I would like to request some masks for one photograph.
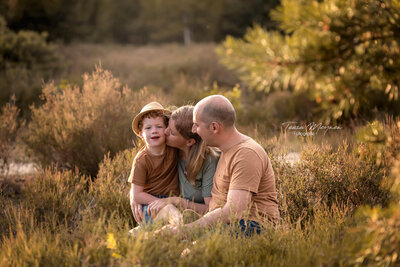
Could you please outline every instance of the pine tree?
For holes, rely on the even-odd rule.
[[[306,92],[319,107],[317,111],[326,123],[361,116],[370,116],[373,109],[396,114],[400,113],[398,95],[400,83],[400,55],[399,51],[400,35],[400,0],[330,0],[320,1],[298,0],[283,0],[280,6],[271,13],[272,18],[278,23],[280,31],[268,31],[258,26],[249,29],[243,39],[228,37],[218,50],[223,62],[226,66],[239,72],[243,81],[252,89],[268,92],[272,90],[289,90]]]

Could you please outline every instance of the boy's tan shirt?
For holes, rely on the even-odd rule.
[[[176,149],[166,146],[166,148],[163,155],[157,156],[150,154],[145,146],[138,152],[133,162],[131,171],[128,182],[141,186],[144,186],[144,192],[154,195],[179,195],[177,166],[178,158],[178,152]]]
[[[216,172],[214,176],[214,184],[212,190],[212,198],[209,208],[210,211],[225,205],[227,201],[227,194],[229,189],[250,191],[252,193],[251,200],[251,204],[248,219],[260,222],[265,219],[269,220],[277,223],[280,217],[278,207],[277,193],[275,189],[275,179],[270,160],[265,151],[261,146],[252,139],[248,137],[243,141],[222,153],[218,163]]]

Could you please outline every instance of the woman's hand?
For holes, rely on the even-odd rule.
[[[168,198],[163,198],[165,199],[158,199],[152,202],[148,205],[148,209],[149,215],[153,218],[155,218],[161,209],[165,207],[169,202],[168,203]]]

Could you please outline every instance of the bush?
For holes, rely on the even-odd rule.
[[[55,162],[59,167],[72,169],[76,166],[83,173],[93,176],[97,174],[99,165],[105,154],[110,153],[111,157],[121,150],[125,149],[131,145],[134,138],[131,128],[131,122],[133,117],[141,108],[145,104],[157,98],[151,95],[145,90],[134,92],[126,87],[122,88],[118,80],[109,72],[98,67],[91,75],[84,74],[82,89],[69,85],[56,87],[53,83],[44,86],[42,98],[45,104],[37,108],[32,107],[32,120],[28,127],[28,133],[24,140],[39,159],[42,164],[47,165]],[[158,101],[162,100],[162,95],[157,95]]]
[[[3,106],[0,112],[0,170],[7,166],[7,162],[9,158],[10,153],[14,144],[16,140],[19,127],[22,126],[18,121],[19,110],[14,104],[8,103],[4,106]],[[15,98],[12,99],[15,100]]]
[[[365,151],[361,156],[358,151],[361,145],[352,147],[344,143],[336,149],[326,145],[318,146],[314,144],[303,149],[300,163],[292,165],[287,162],[281,162],[276,155],[271,157],[275,171],[278,191],[281,215],[286,220],[293,221],[310,218],[316,208],[323,205],[329,208],[335,205],[341,207],[346,207],[351,211],[362,205],[383,205],[387,204],[390,196],[388,189],[381,186],[382,183],[387,177],[388,166],[377,166],[374,155],[370,155],[369,151]]]
[[[359,131],[358,136],[368,141],[370,146],[375,147],[377,152],[379,164],[386,164],[391,166],[391,172],[388,181],[384,184],[385,188],[389,188],[392,194],[390,206],[384,207],[371,207],[367,206],[359,209],[355,220],[357,225],[348,229],[345,242],[348,248],[347,255],[348,262],[351,264],[381,266],[396,266],[400,264],[400,248],[398,244],[400,243],[400,235],[398,230],[400,226],[400,210],[399,206],[400,186],[400,124],[399,120],[393,121],[389,120],[386,125],[376,122],[368,125]]]
[[[61,71],[61,57],[55,45],[51,44],[46,41],[47,36],[44,32],[40,34],[33,31],[24,31],[14,32],[7,28],[4,18],[0,15],[0,105],[3,105],[9,101],[12,95],[16,95],[17,104],[21,109],[23,114],[29,111],[29,106],[33,103],[38,103],[41,90],[41,85],[43,80],[47,80],[54,77],[55,74]]]
[[[109,154],[104,159],[100,165],[99,172],[96,180],[91,185],[90,191],[92,212],[96,216],[103,214],[106,218],[110,218],[111,215],[117,216],[127,222],[130,222],[133,227],[134,221],[130,207],[129,196],[130,185],[127,181],[129,176],[133,160],[137,152],[137,149],[132,149],[128,149],[118,153],[112,160]]]
[[[81,176],[77,170],[73,171],[58,171],[53,168],[46,168],[43,173],[36,174],[32,179],[31,184],[23,189],[23,198],[22,207],[26,207],[33,215],[35,219],[35,224],[39,227],[45,227],[51,230],[56,230],[60,224],[75,228],[81,218],[81,211],[85,209],[88,202],[87,195],[88,182],[89,178],[85,176]]]

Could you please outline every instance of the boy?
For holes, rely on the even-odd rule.
[[[131,185],[130,196],[131,208],[133,201],[143,205],[143,219],[145,223],[153,221],[147,212],[148,204],[155,200],[172,195],[179,195],[177,166],[178,158],[178,153],[176,149],[166,146],[164,132],[168,123],[168,116],[170,112],[164,109],[162,105],[156,102],[151,102],[143,107],[140,113],[134,119],[132,123],[132,128],[135,134],[139,136],[144,141],[145,145],[137,154],[133,162],[131,172],[128,181]]]

